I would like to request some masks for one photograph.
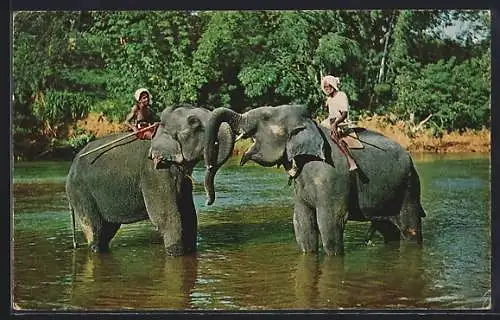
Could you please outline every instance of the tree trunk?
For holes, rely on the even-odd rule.
[[[395,13],[393,13],[389,24],[389,28],[384,37],[384,49],[378,76],[377,83],[379,83],[379,84],[384,80],[385,70],[386,58],[388,49],[388,45],[393,24]]]

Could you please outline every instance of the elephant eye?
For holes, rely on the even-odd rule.
[[[197,118],[191,115],[192,116],[189,116],[187,120],[189,125],[193,125],[198,123],[200,121]]]

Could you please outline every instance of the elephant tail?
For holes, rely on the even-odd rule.
[[[427,215],[426,214],[421,204],[421,187],[420,180],[419,176],[412,159],[410,158],[411,163],[410,182],[410,188],[413,189],[413,193],[416,195],[416,199],[419,209],[420,213],[420,217],[424,217]]]
[[[73,248],[75,249],[77,248],[76,233],[75,215],[73,207],[72,207],[70,203],[69,208],[71,213],[72,227],[72,234]]]

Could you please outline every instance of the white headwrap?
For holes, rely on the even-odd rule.
[[[326,94],[324,87],[325,84],[332,86],[336,91],[339,91],[338,86],[339,83],[340,85],[340,79],[339,77],[335,77],[331,75],[326,75],[328,76],[323,77],[321,81],[321,87],[322,91]]]
[[[141,89],[136,90],[134,94],[134,97],[136,101],[139,101],[140,97],[141,94],[145,92],[146,93],[148,94],[149,98],[149,104],[153,103],[152,102],[152,96],[149,91],[145,88],[139,88]]]

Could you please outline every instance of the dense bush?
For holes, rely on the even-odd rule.
[[[156,113],[171,103],[188,102],[201,105],[226,106],[241,111],[259,106],[286,103],[306,103],[314,114],[322,116],[321,106],[325,100],[319,84],[321,76],[332,74],[341,77],[341,87],[349,96],[354,118],[373,113],[394,113],[398,119],[420,121],[432,113],[430,123],[437,131],[473,129],[490,126],[490,17],[488,11],[400,10],[369,10],[361,11],[324,10],[318,11],[145,11],[18,12],[14,15],[13,58],[13,110],[14,142],[32,135],[64,137],[63,129],[92,110],[116,121],[122,121],[133,102],[132,94],[138,87],[147,87],[153,94],[153,109]],[[469,27],[455,37],[443,36],[444,26],[465,21]]]
[[[86,144],[95,139],[95,135],[94,134],[90,132],[86,132],[85,130],[81,128],[77,128],[74,133],[70,136],[68,140],[68,144],[72,147],[75,153],[82,149]]]
[[[57,137],[58,133],[58,129],[62,126],[75,120],[83,118],[88,112],[93,103],[91,98],[87,95],[83,93],[64,91],[56,91],[48,89],[43,93],[39,94],[32,105],[33,114],[44,123],[47,134]]]

